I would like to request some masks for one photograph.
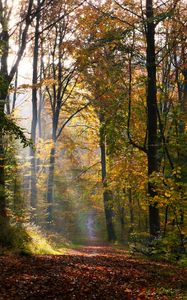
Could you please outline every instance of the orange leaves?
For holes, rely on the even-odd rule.
[[[0,270],[1,274],[0,281],[0,292],[3,299],[68,299],[87,300],[85,299],[111,300],[115,299],[134,300],[176,300],[182,299],[182,291],[179,286],[185,283],[184,274],[176,267],[148,261],[131,257],[125,254],[124,249],[117,249],[107,246],[89,246],[87,247],[81,247],[74,250],[70,250],[64,255],[41,255],[26,257],[5,256],[0,257]],[[178,279],[180,276],[180,282],[171,280],[174,276]],[[171,276],[171,272],[175,274]]]

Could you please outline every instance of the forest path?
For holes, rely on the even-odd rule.
[[[0,256],[0,299],[14,300],[31,299],[63,299],[68,300],[75,299],[79,300],[90,299],[107,300],[122,299],[151,299],[186,299],[182,294],[182,285],[184,288],[185,280],[184,271],[178,267],[164,263],[156,262],[137,258],[129,255],[124,250],[115,248],[108,246],[93,246],[83,246],[76,249],[68,250],[66,254],[62,255],[48,255],[20,256]]]

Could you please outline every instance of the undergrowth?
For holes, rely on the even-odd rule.
[[[180,237],[175,233],[177,232],[171,232],[164,237],[160,236],[156,237],[152,237],[147,233],[135,233],[131,234],[129,246],[130,250],[131,251],[129,252],[142,254],[153,259],[158,259],[164,260],[170,262],[177,262],[182,266],[187,266],[187,262],[185,245],[186,245],[185,241],[184,239],[182,244]]]
[[[5,254],[14,253],[22,255],[43,254],[61,254],[65,252],[65,245],[59,249],[50,239],[47,235],[42,232],[37,226],[30,224],[21,224],[17,223],[13,224],[8,223],[6,224],[0,219],[0,229],[1,227],[0,236],[0,255]]]
[[[59,251],[54,243],[37,227],[29,224],[25,228],[30,238],[29,242],[26,245],[26,252],[30,253],[39,254],[61,254],[61,251]]]

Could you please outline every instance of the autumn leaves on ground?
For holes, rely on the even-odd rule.
[[[163,262],[155,262],[132,256],[122,249],[118,249],[108,246],[88,246],[78,248],[74,250],[69,250],[62,255],[5,256],[0,256],[0,299],[6,300],[7,299],[65,299],[122,299],[185,299],[185,270]]]

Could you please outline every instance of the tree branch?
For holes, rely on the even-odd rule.
[[[71,120],[71,119],[84,109],[90,105],[90,102],[88,102],[88,103],[74,112],[62,125],[58,132],[57,137],[56,135],[56,140],[58,139],[61,134],[61,133],[64,128]]]

